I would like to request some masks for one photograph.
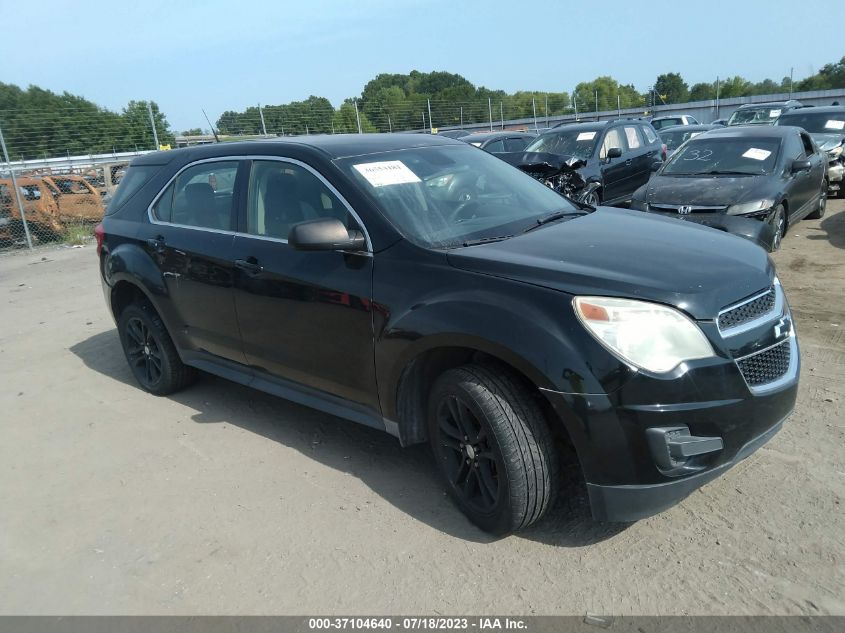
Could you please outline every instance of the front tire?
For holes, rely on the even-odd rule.
[[[167,395],[181,389],[191,382],[195,375],[195,370],[183,364],[161,319],[152,307],[146,303],[133,303],[126,307],[120,315],[118,322],[118,330],[126,358],[137,381],[143,389],[155,395]]]
[[[779,204],[772,215],[769,221],[773,228],[774,234],[770,245],[769,252],[775,252],[780,248],[781,242],[786,230],[786,213],[783,204]]]
[[[470,520],[483,530],[495,534],[505,534],[527,527],[539,519],[551,504],[557,483],[558,457],[542,411],[525,386],[517,379],[501,371],[478,365],[467,365],[446,372],[439,377],[431,391],[428,410],[429,438],[437,466],[451,496]]]

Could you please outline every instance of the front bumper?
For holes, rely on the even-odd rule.
[[[654,484],[640,485],[607,486],[587,483],[587,487],[593,516],[596,520],[614,522],[632,522],[652,515],[667,509],[678,503],[700,487],[716,478],[763,446],[783,427],[783,419],[771,428],[745,444],[739,451],[734,459],[709,470],[678,480]]]
[[[841,182],[845,173],[845,165],[839,161],[834,163],[829,163],[827,171],[828,178],[828,182],[832,184]]]
[[[775,229],[763,218],[758,219],[720,213],[693,213],[685,215],[650,210],[646,212],[663,216],[696,223],[729,233],[749,240],[770,251],[775,237]]]

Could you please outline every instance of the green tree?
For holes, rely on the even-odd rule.
[[[704,82],[694,84],[690,89],[688,97],[690,101],[702,101],[715,99],[716,93],[715,84]]]
[[[358,126],[354,102],[348,98],[334,114],[332,121],[335,133],[358,133]],[[366,133],[377,132],[377,128],[373,125],[364,113],[359,110],[358,114],[361,124],[361,131]]]
[[[654,85],[654,89],[659,96],[662,97],[662,101],[666,103],[682,103],[688,101],[689,95],[688,85],[683,80],[679,73],[666,73],[658,76]]]

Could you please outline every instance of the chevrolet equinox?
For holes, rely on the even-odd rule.
[[[788,303],[767,253],[750,242],[710,228],[626,210],[578,205],[490,154],[441,136],[375,134],[318,136],[193,147],[144,155],[133,162],[96,232],[103,290],[131,370],[143,390],[162,396],[187,386],[198,369],[395,435],[403,446],[428,442],[445,487],[469,519],[490,533],[507,533],[533,524],[550,507],[558,487],[561,448],[571,446],[586,484],[595,519],[630,522],[668,508],[760,447],[779,430],[795,404],[800,355]]]

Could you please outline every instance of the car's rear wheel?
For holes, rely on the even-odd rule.
[[[825,214],[828,195],[828,185],[827,181],[824,181],[820,195],[817,208],[806,217],[809,219],[821,219]]]
[[[557,472],[557,454],[541,409],[520,381],[503,370],[476,365],[467,365],[446,372],[437,380],[430,394],[428,414],[429,438],[438,468],[452,497],[469,519],[483,530],[496,534],[504,534],[529,526],[540,518],[550,505],[555,491]]]
[[[137,381],[143,389],[156,395],[167,395],[184,387],[194,378],[195,370],[182,363],[161,319],[148,303],[133,303],[126,307],[120,315],[118,322],[118,330],[126,358]]]
[[[769,221],[773,229],[773,235],[769,251],[774,252],[780,248],[781,242],[786,230],[786,213],[783,205],[779,204],[772,215]]]

